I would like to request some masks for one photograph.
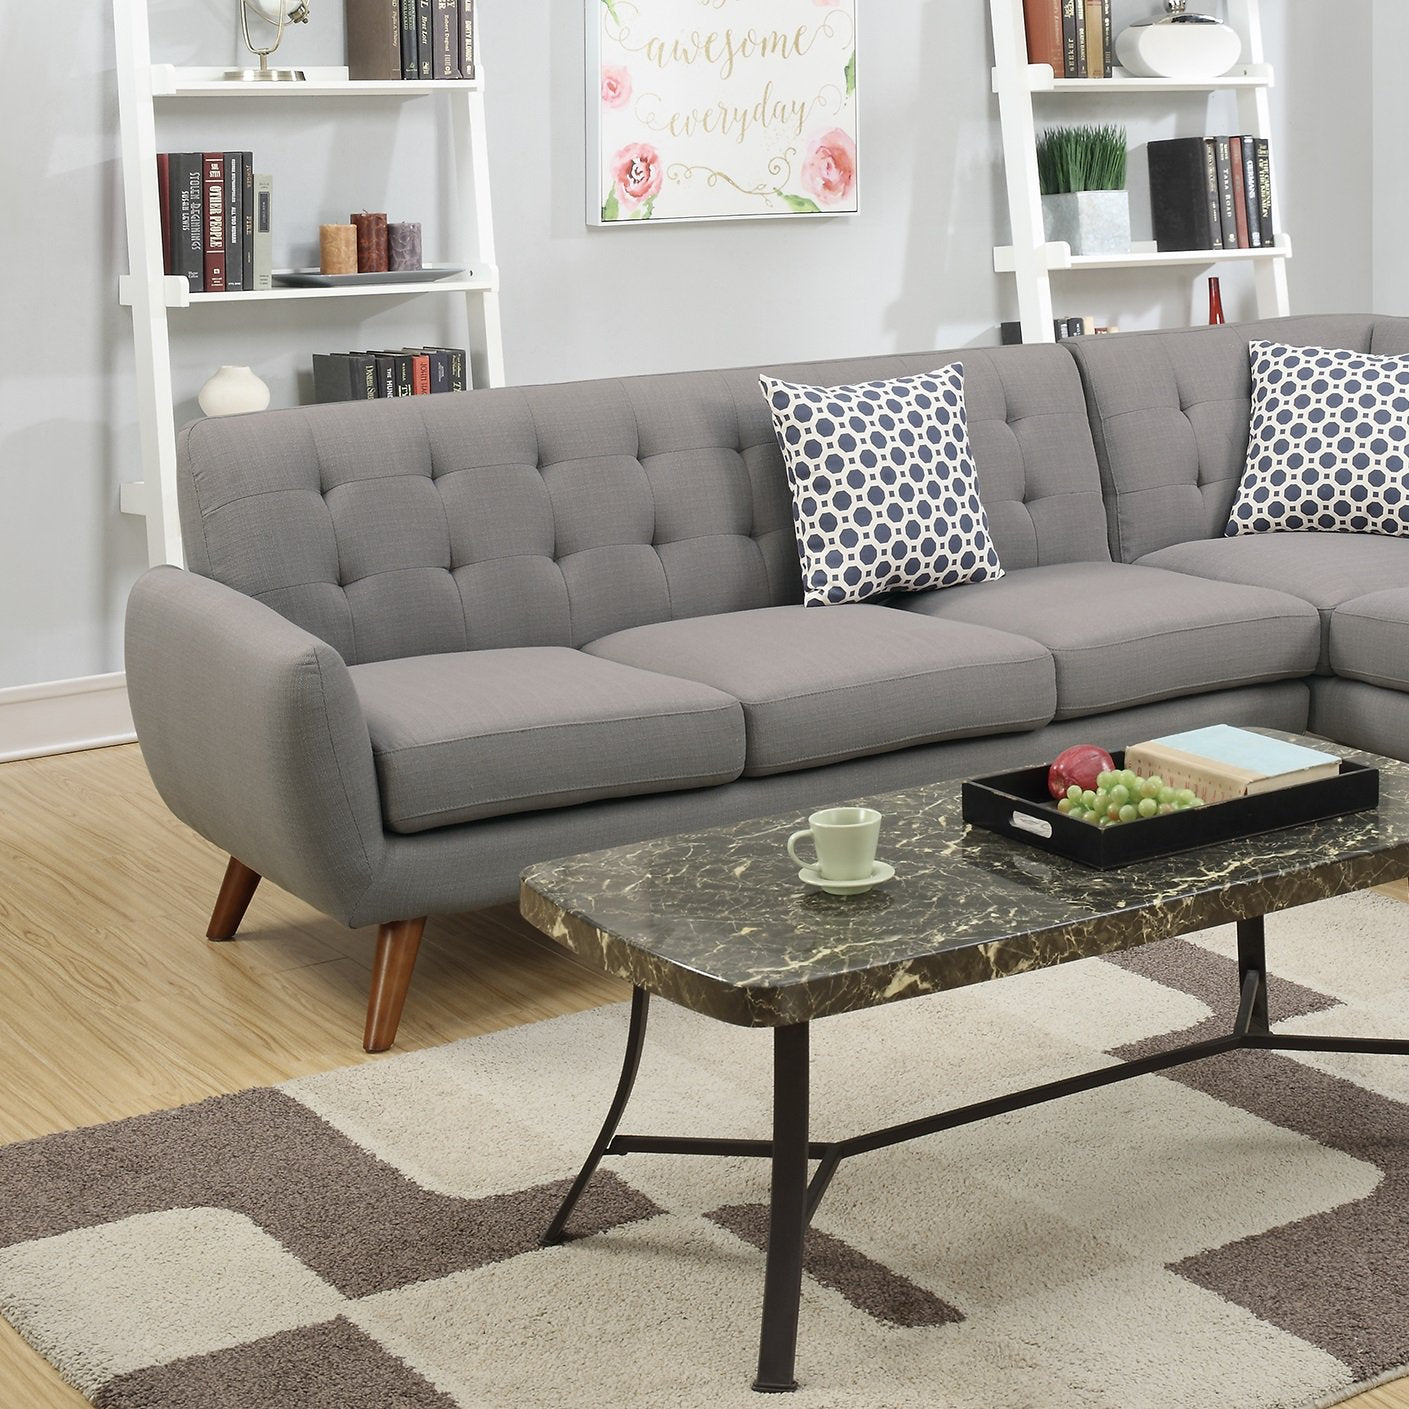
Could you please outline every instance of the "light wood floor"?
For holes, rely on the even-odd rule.
[[[5,1055],[0,1116],[0,1144],[366,1061],[360,1046],[374,930],[347,930],[271,886],[260,887],[236,942],[212,945],[201,937],[226,859],[171,817],[153,790],[138,748],[134,745],[0,765],[0,1049]],[[621,999],[626,987],[590,974],[524,924],[510,906],[429,924],[395,1050],[407,1051]],[[18,1409],[82,1409],[86,1402],[0,1321],[0,1404]],[[1349,1401],[1357,1409],[1409,1409],[1409,1379]]]

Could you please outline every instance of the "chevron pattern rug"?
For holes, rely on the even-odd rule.
[[[576,1217],[577,1240],[545,1251],[535,1242],[593,1137],[615,1082],[627,1020],[622,1005],[0,1149],[0,1310],[65,1377],[102,1409],[508,1409],[513,1406],[757,1409],[750,1385],[761,1291],[767,1169],[762,1161],[633,1156],[606,1165]],[[845,1162],[811,1232],[802,1308],[797,1409],[1026,1409],[1054,1402],[1089,1409],[1311,1409],[1393,1375],[1409,1362],[1409,1059],[1238,1052]],[[1220,1031],[1231,1021],[1236,969],[1231,928],[816,1024],[813,1036],[814,1135],[829,1139]],[[1409,1030],[1409,906],[1368,893],[1268,918],[1273,1020],[1293,1030],[1402,1036]],[[766,1033],[728,1028],[657,1003],[627,1130],[763,1136],[768,1124],[771,1047]]]

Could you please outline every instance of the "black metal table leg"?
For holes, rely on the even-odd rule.
[[[539,1241],[546,1246],[562,1243],[567,1221],[616,1133],[635,1082],[645,1038],[649,1004],[649,992],[637,986],[633,992],[628,1034],[622,1069],[614,1097],[596,1142],[554,1218]]]
[[[1261,915],[1237,921],[1237,942],[1240,984],[1245,984],[1250,972],[1258,976],[1259,991],[1253,1002],[1247,1032],[1252,1034],[1265,1035],[1270,1031],[1268,1006],[1265,946],[1265,920]]]
[[[802,1272],[803,1244],[807,1218],[807,1176],[809,1104],[809,1071],[808,1024],[800,1023],[774,1029],[773,1146],[769,1228],[758,1369],[753,1388],[761,1392],[785,1392],[797,1389],[794,1372]]]

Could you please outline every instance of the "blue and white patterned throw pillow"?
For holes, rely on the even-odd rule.
[[[813,387],[760,377],[789,477],[806,602],[808,606],[862,601],[888,591],[916,591],[996,578],[1003,574],[978,493],[965,413],[962,364],[956,363],[924,375],[838,387]]]
[[[1224,536],[1272,532],[1317,531],[1409,536],[1409,358],[1254,341],[1249,344],[1253,384],[1247,462]]]

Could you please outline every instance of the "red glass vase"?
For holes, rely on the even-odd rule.
[[[1210,325],[1220,325],[1225,323],[1225,319],[1222,304],[1219,278],[1211,275],[1208,279],[1208,294],[1209,302],[1208,321]]]

